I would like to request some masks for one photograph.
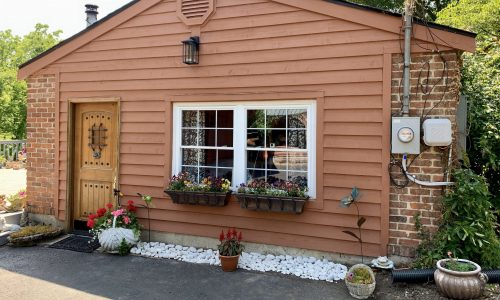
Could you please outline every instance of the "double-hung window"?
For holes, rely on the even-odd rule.
[[[310,197],[315,197],[315,126],[315,105],[314,101],[261,102],[189,103],[174,104],[173,133],[173,166],[172,170],[174,174],[184,171],[188,172],[193,182],[200,182],[204,177],[213,176],[223,177],[230,180],[234,188],[251,180],[264,180],[271,183],[283,180],[289,180],[308,188]]]

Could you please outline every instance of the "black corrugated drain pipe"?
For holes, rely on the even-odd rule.
[[[411,283],[420,283],[434,281],[434,271],[437,269],[403,269],[401,270],[392,270],[392,283],[400,282]],[[488,283],[500,283],[500,272],[499,268],[494,270],[482,270],[481,272],[486,274],[488,277]]]

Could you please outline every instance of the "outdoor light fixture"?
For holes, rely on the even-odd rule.
[[[199,62],[199,50],[200,40],[198,36],[193,36],[195,37],[191,37],[187,40],[182,41],[183,45],[183,61],[184,63],[189,65],[198,64]]]

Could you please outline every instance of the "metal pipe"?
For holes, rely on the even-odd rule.
[[[402,114],[405,118],[409,116],[410,96],[410,75],[411,53],[411,44],[412,22],[413,4],[413,0],[407,0],[405,4],[405,10],[404,19],[405,23],[404,30],[404,59],[403,82],[403,99]]]

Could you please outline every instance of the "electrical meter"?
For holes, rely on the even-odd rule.
[[[392,145],[391,152],[397,154],[407,153],[408,154],[420,154],[420,117],[392,117],[392,124],[391,143]]]

